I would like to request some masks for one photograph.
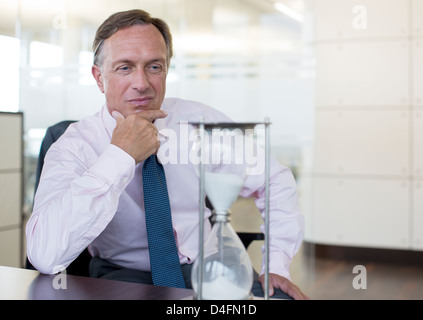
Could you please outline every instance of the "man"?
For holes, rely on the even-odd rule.
[[[99,28],[94,41],[94,62],[92,73],[101,91],[105,94],[106,104],[99,113],[73,124],[49,150],[46,156],[42,174],[34,202],[34,210],[28,222],[26,232],[29,261],[42,273],[56,273],[64,269],[87,247],[93,257],[90,267],[91,276],[120,280],[151,283],[150,262],[147,240],[142,182],[142,164],[149,156],[159,152],[160,141],[165,142],[170,138],[165,134],[171,130],[178,136],[180,121],[198,121],[200,114],[210,121],[231,121],[225,115],[211,108],[195,102],[178,99],[165,99],[166,79],[172,55],[172,36],[166,23],[141,10],[132,10],[111,15]],[[274,294],[274,289],[280,289],[294,299],[308,298],[289,279],[289,265],[301,242],[303,234],[303,217],[298,213],[295,182],[290,171],[273,160],[271,176],[272,193],[270,222],[272,231],[270,257],[270,295]],[[172,214],[173,229],[186,286],[190,288],[190,277],[191,267],[198,255],[198,205],[199,201],[198,180],[193,165],[180,163],[176,164],[164,164]],[[264,187],[262,179],[256,178],[243,188],[241,196],[256,196],[259,209],[263,210]],[[181,144],[179,153],[188,152]],[[206,220],[206,233],[210,231],[210,226]],[[260,281],[263,286],[264,278],[262,269]]]

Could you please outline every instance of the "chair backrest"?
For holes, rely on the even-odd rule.
[[[48,128],[42,142],[38,159],[37,169],[36,173],[35,190],[36,191],[38,187],[40,177],[44,162],[45,155],[50,147],[66,130],[70,124],[76,122],[72,120],[66,120],[58,123]]]
[[[64,133],[70,124],[76,122],[73,120],[66,120],[58,123],[48,128],[42,142],[39,155],[36,173],[35,189],[35,193],[38,187],[41,174],[44,163],[44,159],[47,152],[50,147],[54,142],[58,140],[60,136]],[[89,275],[88,267],[90,259],[90,256],[86,248],[80,255],[80,256],[71,263],[66,270],[68,274],[85,276]],[[26,257],[25,266],[26,269],[35,269]]]

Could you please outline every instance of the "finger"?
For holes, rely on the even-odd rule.
[[[274,289],[272,284],[270,282],[269,285],[269,296],[273,296],[274,292]],[[263,286],[263,291],[265,291],[264,284]]]
[[[140,115],[147,120],[151,122],[154,122],[154,120],[163,118],[167,117],[168,114],[167,111],[163,110],[144,110],[139,113],[139,115]]]
[[[302,294],[301,293],[297,288],[293,287],[289,287],[285,289],[285,292],[295,300],[302,300],[303,298]]]
[[[293,298],[293,299],[298,300],[307,300],[310,298],[302,292],[300,288],[291,282],[289,281],[285,281],[284,283],[280,285],[280,289]]]
[[[265,294],[266,288],[265,290],[265,285],[264,276],[261,276],[259,279],[260,282],[262,286],[263,291]],[[269,283],[269,296],[273,296],[274,292],[274,289],[272,284],[270,280]]]
[[[119,112],[115,110],[113,112],[112,110],[112,115],[113,117],[117,122],[125,119],[123,115]]]

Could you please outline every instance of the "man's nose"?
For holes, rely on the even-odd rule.
[[[150,86],[148,73],[143,69],[136,69],[138,70],[134,73],[134,77],[132,85],[134,89],[135,89],[142,92],[148,89]]]

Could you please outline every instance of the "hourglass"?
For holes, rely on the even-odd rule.
[[[199,129],[199,139],[194,143],[192,148],[199,157],[198,172],[200,180],[200,221],[204,221],[204,211],[206,194],[213,208],[211,221],[213,226],[206,240],[204,242],[204,224],[200,223],[199,257],[193,265],[192,274],[192,283],[196,298],[206,300],[240,300],[252,298],[251,290],[253,282],[253,269],[247,251],[230,223],[230,208],[237,199],[251,168],[256,160],[265,158],[265,172],[266,190],[268,190],[268,170],[267,155],[263,157],[258,150],[262,150],[255,141],[255,126],[261,123],[206,123],[202,122],[194,123]],[[266,270],[265,281],[267,286],[264,290],[268,291],[268,241],[266,246]],[[266,191],[266,216],[268,212],[268,192]],[[268,134],[266,133],[266,154],[268,153],[267,142]],[[266,131],[269,124],[267,120],[265,124]],[[265,223],[265,229],[268,229],[268,223]],[[264,297],[269,296],[266,291]],[[264,220],[268,222],[267,216]]]

